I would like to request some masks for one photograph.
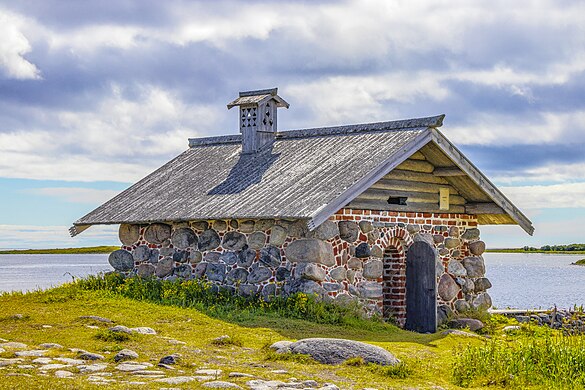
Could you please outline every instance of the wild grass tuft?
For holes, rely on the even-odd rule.
[[[108,342],[124,342],[129,340],[133,337],[132,336],[126,333],[119,332],[115,332],[108,330],[100,330],[95,336],[96,339]]]
[[[523,332],[522,336],[513,342],[502,339],[492,339],[479,346],[469,346],[457,349],[453,369],[453,378],[455,384],[463,387],[480,386],[523,387],[532,386],[543,386],[549,388],[585,388],[585,336],[564,336],[547,332]]]

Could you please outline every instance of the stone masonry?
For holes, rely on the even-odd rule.
[[[342,209],[310,233],[304,220],[227,220],[195,221],[171,224],[155,223],[147,225],[121,225],[119,234],[123,247],[111,254],[109,260],[115,270],[130,275],[174,280],[179,279],[204,278],[214,284],[225,286],[242,295],[261,294],[264,299],[298,292],[313,293],[322,298],[339,302],[358,301],[368,314],[376,314],[391,317],[400,325],[404,324],[406,312],[406,253],[412,242],[422,240],[432,245],[438,251],[436,264],[438,311],[444,313],[463,312],[471,308],[489,308],[492,300],[486,290],[492,286],[485,274],[485,268],[482,256],[486,245],[480,240],[476,217],[462,214],[412,213],[385,211]]]

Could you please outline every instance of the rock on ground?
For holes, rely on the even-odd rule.
[[[472,331],[476,331],[481,329],[485,326],[484,325],[480,320],[469,318],[457,318],[459,319],[454,319],[449,322],[449,324],[451,327],[459,329],[468,328]]]
[[[209,388],[227,388],[238,389],[242,389],[242,387],[241,387],[236,384],[230,382],[222,381],[211,381],[213,382],[208,382],[203,384],[202,387]]]
[[[119,361],[136,359],[140,355],[134,351],[128,349],[124,349],[120,351],[114,356],[114,361],[119,362]]]
[[[324,364],[339,364],[350,358],[361,357],[367,362],[383,365],[395,365],[400,362],[396,357],[386,350],[380,347],[352,340],[321,338],[311,338],[300,340],[291,344],[287,347],[292,353],[305,354]]]

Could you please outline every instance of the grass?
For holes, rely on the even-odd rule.
[[[581,259],[577,261],[573,264],[577,265],[581,265],[585,266],[585,259]]]
[[[299,295],[287,300],[276,300],[260,305],[258,301],[231,296],[224,291],[215,291],[203,283],[183,282],[157,282],[135,279],[124,279],[113,275],[105,278],[95,277],[49,290],[30,293],[6,293],[0,295],[0,338],[25,343],[32,346],[47,342],[59,343],[66,348],[49,352],[53,356],[76,357],[68,348],[80,348],[104,355],[116,382],[107,387],[114,389],[126,388],[122,380],[136,380],[132,375],[114,371],[113,357],[117,351],[126,348],[134,350],[140,355],[139,360],[156,364],[162,356],[180,352],[181,358],[176,370],[166,375],[194,375],[195,370],[203,368],[224,370],[218,379],[231,381],[245,388],[248,378],[229,378],[228,374],[234,371],[247,373],[263,379],[285,381],[290,377],[336,383],[342,389],[359,389],[367,387],[382,389],[430,388],[439,387],[446,389],[477,388],[571,388],[572,383],[581,384],[578,372],[585,373],[585,344],[583,337],[561,338],[553,330],[526,325],[512,334],[505,334],[500,330],[511,321],[498,316],[483,319],[490,322],[490,340],[441,334],[420,334],[404,331],[377,319],[364,319],[355,310],[312,301],[310,297]],[[366,363],[361,359],[351,359],[340,365],[323,365],[306,356],[290,354],[276,354],[267,347],[276,341],[301,339],[309,337],[328,337],[352,339],[367,342],[389,350],[402,361],[395,367],[383,367]],[[5,375],[31,372],[11,366],[0,370],[0,389],[52,389],[93,388],[84,374],[72,379],[57,379],[52,376],[23,377]],[[86,314],[109,318],[117,324],[130,327],[147,326],[156,330],[158,335],[118,335],[107,330],[111,324],[79,319]],[[172,387],[197,389],[198,383],[191,382]],[[140,388],[155,389],[162,387],[150,382]],[[0,358],[11,358],[14,352],[0,352]],[[273,370],[288,370],[288,375],[276,374]],[[560,373],[567,373],[564,382]]]
[[[42,249],[34,249],[12,250],[0,250],[0,254],[108,254],[120,248],[117,246],[97,246],[93,247],[71,248]]]

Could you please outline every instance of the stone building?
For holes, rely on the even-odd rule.
[[[110,264],[118,271],[139,276],[172,279],[204,278],[245,295],[259,294],[268,299],[272,296],[297,292],[313,293],[338,302],[357,301],[369,312],[391,317],[399,324],[413,330],[426,331],[435,329],[437,312],[462,312],[471,307],[488,308],[491,304],[482,256],[486,246],[480,239],[479,224],[517,224],[530,234],[534,231],[530,221],[439,131],[444,116],[386,122],[286,131],[277,131],[277,108],[290,106],[272,89],[241,93],[227,108],[239,107],[240,135],[189,139],[189,149],[112,199],[74,223],[70,234],[75,235],[95,224],[120,224],[119,236],[123,247],[110,255]]]

